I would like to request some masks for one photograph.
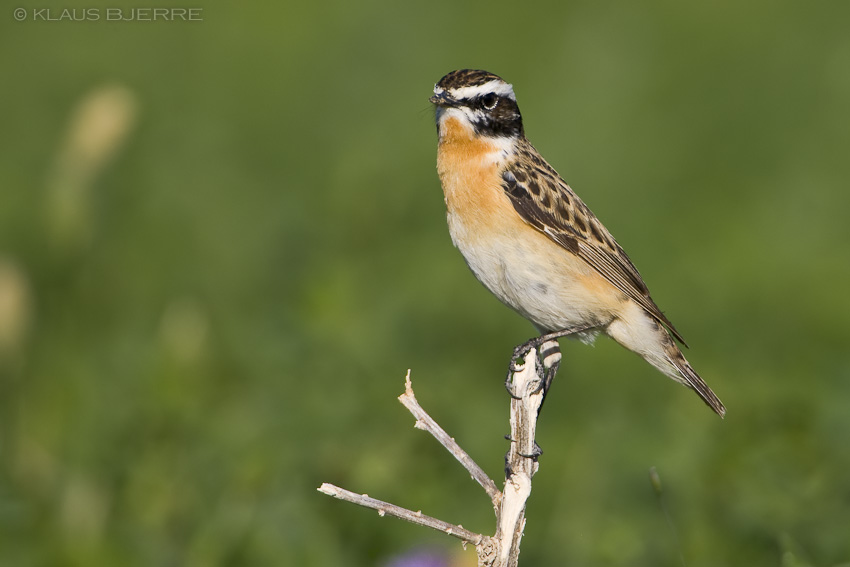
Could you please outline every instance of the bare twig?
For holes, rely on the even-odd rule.
[[[450,437],[419,404],[415,397],[410,378],[410,370],[408,371],[405,384],[405,393],[397,398],[411,413],[417,420],[415,427],[427,431],[433,436],[456,458],[487,493],[491,500],[495,509],[498,509],[502,499],[502,495],[495,483],[471,457],[458,445],[454,438]]]
[[[492,537],[481,535],[441,520],[363,495],[359,495],[327,483],[322,484],[319,491],[337,498],[377,510],[381,516],[386,514],[441,531],[476,546],[479,567],[516,567],[525,523],[525,507],[531,491],[531,480],[539,466],[537,461],[540,451],[535,441],[536,422],[543,395],[541,380],[537,370],[538,361],[536,349],[532,349],[525,357],[523,365],[518,367],[511,377],[511,388],[515,397],[511,402],[510,422],[511,426],[511,445],[506,458],[506,476],[504,493],[500,492],[495,484],[471,458],[425,411],[415,399],[408,370],[405,392],[398,398],[417,419],[416,427],[429,432],[455,457],[490,496],[498,520],[496,534]]]
[[[365,494],[360,495],[328,483],[324,483],[316,490],[339,499],[377,510],[382,517],[387,514],[410,522],[437,530],[477,546],[487,537],[470,531],[459,525],[455,525],[423,514],[419,511],[414,511],[372,498]]]

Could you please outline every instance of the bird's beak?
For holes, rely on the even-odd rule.
[[[458,101],[452,97],[445,91],[441,91],[441,92],[430,97],[429,101],[433,104],[442,107],[454,107],[458,105]]]

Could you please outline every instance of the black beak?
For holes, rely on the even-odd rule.
[[[441,93],[433,95],[429,100],[432,104],[443,107],[454,107],[458,106],[458,101],[449,95],[446,91],[441,92]]]

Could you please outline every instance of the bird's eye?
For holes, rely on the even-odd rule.
[[[489,94],[484,95],[481,99],[483,105],[486,109],[491,110],[495,107],[498,102],[498,98],[496,94],[492,93],[487,93]]]

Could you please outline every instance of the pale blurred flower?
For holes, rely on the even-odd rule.
[[[0,358],[14,358],[20,353],[28,333],[31,321],[32,300],[29,282],[20,268],[11,260],[0,257]]]
[[[91,190],[94,180],[122,145],[134,125],[137,107],[136,98],[130,90],[122,86],[108,85],[96,89],[87,95],[73,111],[65,140],[59,152],[48,183],[46,201],[47,228],[53,245],[72,250],[89,242],[92,232],[92,199]]]

